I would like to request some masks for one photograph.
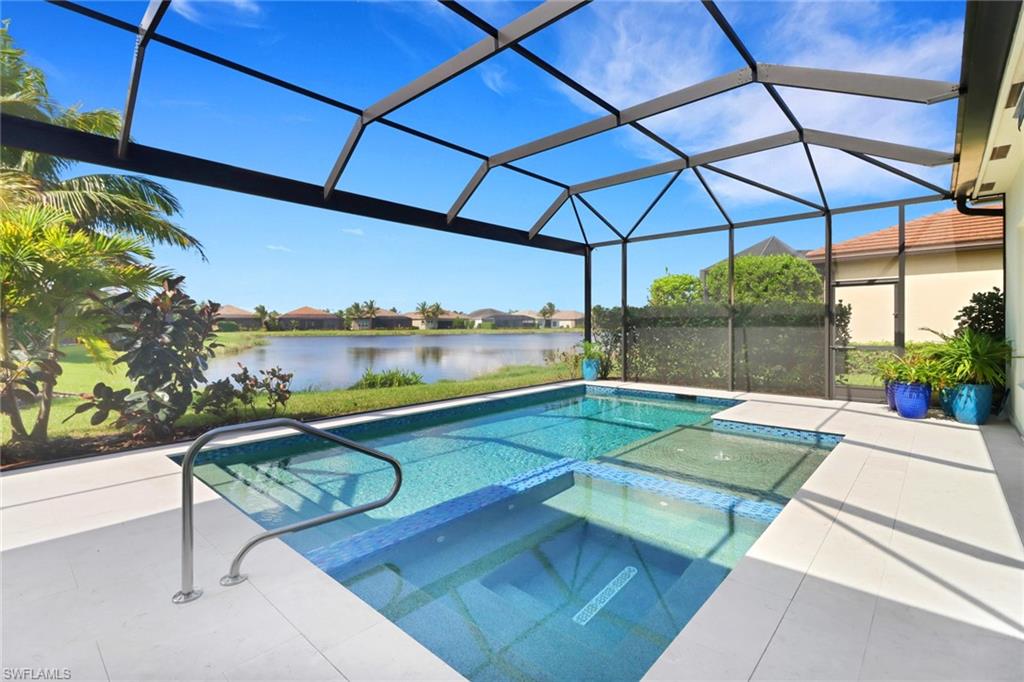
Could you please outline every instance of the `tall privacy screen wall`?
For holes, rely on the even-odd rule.
[[[499,29],[455,1],[446,0],[440,4],[480,29],[482,40],[364,109],[160,34],[158,28],[171,0],[152,0],[138,26],[87,7],[62,1],[51,4],[136,35],[136,51],[125,59],[131,66],[121,135],[115,140],[3,114],[4,145],[137,172],[431,229],[582,256],[587,338],[595,332],[618,359],[626,379],[786,393],[833,396],[837,352],[846,353],[836,325],[832,241],[835,216],[889,207],[897,209],[903,226],[905,205],[965,198],[974,184],[963,161],[983,145],[991,110],[960,99],[959,127],[953,154],[803,127],[776,86],[910,102],[924,106],[961,97],[969,86],[976,92],[998,86],[1001,75],[984,63],[963,63],[959,83],[759,63],[712,0],[702,4],[744,63],[745,67],[620,110],[524,46],[521,42],[586,5],[586,0],[543,3]],[[345,112],[355,117],[322,184],[312,184],[130,142],[131,124],[147,46],[153,42]],[[490,155],[440,138],[388,118],[395,111],[503,51],[516,54],[607,113],[593,120]],[[344,191],[345,172],[367,126],[383,126],[476,159],[480,165],[445,213]],[[695,154],[683,151],[644,125],[645,119],[743,87],[763,89],[791,125],[789,131]],[[758,300],[737,289],[737,269],[747,266],[734,247],[738,230],[812,220],[821,226],[822,255],[815,267],[821,283],[777,300]],[[721,235],[723,262],[710,273],[700,299],[683,306],[629,308],[626,283],[630,249],[654,240],[694,238]],[[672,160],[573,185],[516,165],[525,158],[625,126],[656,142]],[[830,204],[821,182],[812,148],[828,148],[924,188],[925,194],[876,203],[837,207]],[[460,212],[493,169],[501,167],[559,194],[532,226],[522,229],[461,217]],[[637,228],[682,173],[692,174],[722,216],[720,224],[674,232],[637,235]],[[719,162],[793,145],[801,150],[818,191],[812,202],[721,168]],[[705,179],[713,173],[803,205],[805,212],[757,220],[736,220]],[[633,225],[613,225],[587,197],[591,192],[662,175],[667,184]],[[969,3],[964,41],[983,39],[995,49],[1009,42],[1017,3]],[[591,274],[594,249],[621,249],[622,302],[618,309],[591,309]],[[904,165],[931,167],[955,164],[952,189],[941,188],[902,169]],[[561,210],[571,210],[580,229],[580,241],[542,234],[547,223]],[[904,303],[904,242],[899,242],[894,315],[900,320]],[[617,237],[608,241],[591,240],[579,215],[585,210]],[[900,335],[885,346],[903,347]]]

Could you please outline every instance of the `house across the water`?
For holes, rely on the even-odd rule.
[[[328,311],[307,306],[304,306],[283,314],[278,319],[282,330],[334,330],[341,329],[342,323],[341,319]]]
[[[218,322],[230,322],[236,324],[240,330],[255,330],[260,328],[260,321],[255,313],[229,304],[225,304],[220,306],[218,313]]]

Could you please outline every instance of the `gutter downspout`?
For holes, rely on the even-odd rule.
[[[956,199],[956,208],[962,214],[972,216],[992,216],[1005,217],[1005,202],[1003,207],[999,208],[983,208],[971,207],[967,205],[967,196],[958,196]]]

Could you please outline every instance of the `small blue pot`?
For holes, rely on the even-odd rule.
[[[939,392],[939,404],[944,414],[948,417],[954,417],[954,401],[960,385],[943,387]]]
[[[600,366],[600,360],[596,359],[584,359],[582,362],[582,376],[584,380],[590,381],[594,381],[598,379]]]
[[[953,401],[953,414],[958,422],[967,424],[980,425],[985,423],[991,413],[993,394],[993,385],[964,384],[959,387]]]
[[[896,409],[894,390],[895,382],[884,380],[884,391],[888,408],[890,410],[895,411]]]
[[[926,416],[931,397],[931,388],[928,384],[897,382],[893,382],[893,387],[896,409],[901,417],[912,419],[919,419]]]

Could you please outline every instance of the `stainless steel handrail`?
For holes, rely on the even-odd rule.
[[[273,529],[255,536],[246,542],[233,559],[228,573],[220,581],[222,585],[229,586],[242,582],[247,578],[240,571],[242,561],[249,551],[266,540],[372,510],[384,506],[394,499],[402,484],[402,469],[398,461],[385,453],[294,419],[286,418],[274,418],[246,423],[214,428],[197,438],[187,451],[182,461],[182,589],[172,596],[173,603],[186,603],[199,598],[203,591],[194,585],[194,573],[193,472],[195,459],[205,445],[215,439],[226,434],[282,427],[290,428],[331,441],[387,463],[395,470],[395,482],[388,495],[376,501]]]

